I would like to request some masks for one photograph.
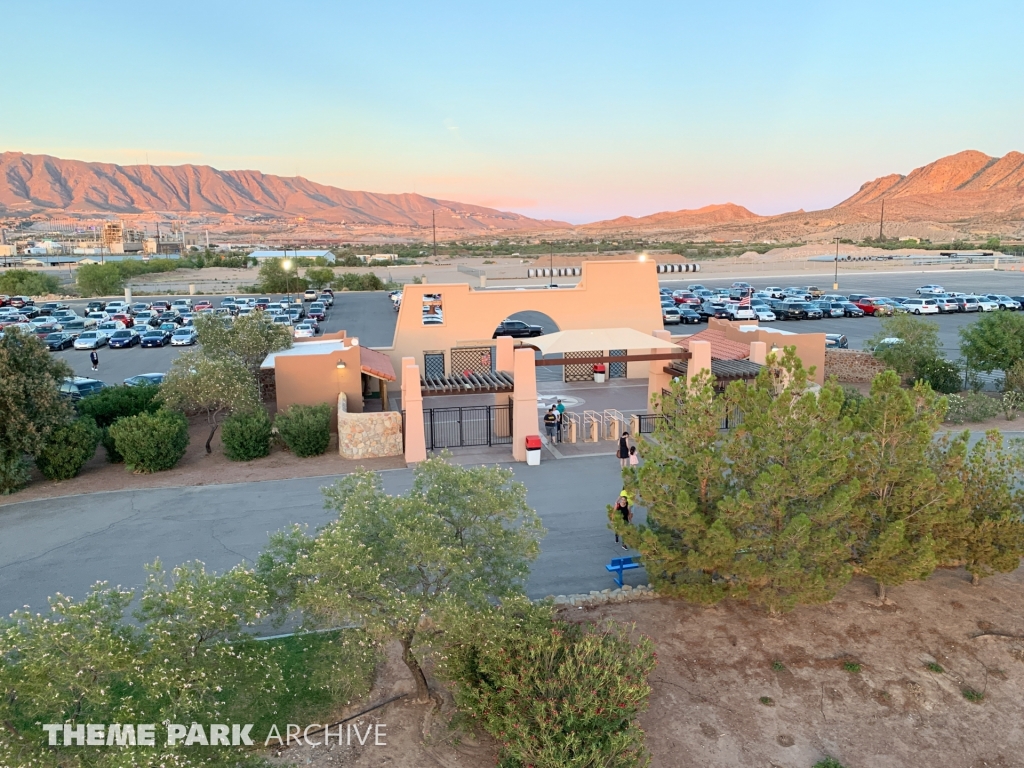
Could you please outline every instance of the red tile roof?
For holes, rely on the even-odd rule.
[[[678,345],[689,351],[689,341],[708,341],[711,345],[711,356],[713,360],[740,360],[747,359],[750,354],[750,345],[733,341],[727,339],[724,332],[712,329],[708,329],[678,341]]]
[[[360,346],[360,367],[362,372],[383,380],[395,382],[396,378],[390,358],[383,353],[366,347]]]

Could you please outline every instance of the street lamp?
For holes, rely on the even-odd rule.
[[[838,262],[839,250],[840,238],[836,237],[838,238],[833,238],[836,244],[835,267],[833,288],[834,292],[838,290]]]
[[[289,272],[291,268],[292,264],[291,259],[283,259],[281,266],[285,273],[286,277],[286,293],[290,294],[290,277]]]

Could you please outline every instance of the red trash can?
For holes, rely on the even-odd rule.
[[[541,447],[542,445],[540,435],[530,435],[525,438],[527,458],[527,465],[536,466],[540,464]]]
[[[593,366],[594,377],[594,381],[598,383],[603,383],[606,379],[606,367],[602,362]]]

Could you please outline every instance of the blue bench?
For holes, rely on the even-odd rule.
[[[620,589],[623,585],[623,573],[627,570],[637,569],[640,567],[639,558],[631,557],[620,557],[618,558],[613,558],[609,564],[605,566],[607,571],[613,574],[613,578]]]

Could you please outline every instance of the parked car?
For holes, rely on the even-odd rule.
[[[160,314],[158,318],[160,325],[171,323],[169,324],[181,325],[185,322],[179,313],[167,311]]]
[[[777,318],[773,311],[767,306],[758,305],[753,308],[757,319],[760,322],[774,322]]]
[[[110,349],[119,348],[129,348],[140,343],[140,337],[138,333],[133,330],[124,329],[114,331],[108,339],[108,345]]]
[[[981,308],[976,297],[970,296],[958,296],[953,298],[958,307],[959,311],[963,313],[980,311]]]
[[[711,301],[706,301],[700,307],[698,311],[704,318],[727,319],[731,319],[730,313],[723,302]]]
[[[845,317],[851,317],[855,318],[864,317],[866,313],[855,304],[848,302],[839,302],[843,308]]]
[[[854,302],[856,306],[862,310],[865,314],[875,316],[890,316],[894,313],[894,309],[883,298],[870,298],[864,297]]]
[[[678,313],[679,313],[680,323],[685,324],[699,324],[702,319],[700,314],[694,310],[684,306],[677,309]]]
[[[89,328],[85,320],[80,319],[78,320],[70,321],[62,324],[64,333],[70,334],[75,338]]]
[[[756,320],[756,314],[752,308],[748,305],[742,306],[738,304],[725,304],[726,308],[729,314],[731,320]]]
[[[179,313],[191,311],[193,303],[192,299],[177,299],[172,302],[171,308],[179,312]]]
[[[153,302],[152,303],[151,308],[155,313],[159,314],[171,308],[171,303],[166,300],[158,300]]]
[[[319,295],[318,301],[322,303],[329,308],[333,306],[334,301],[334,297],[332,292],[324,292]],[[399,296],[398,301],[401,302],[401,292],[399,292]]]
[[[675,324],[681,323],[679,311],[676,307],[662,307],[663,323],[664,325]]]
[[[81,400],[82,398],[100,391],[106,386],[105,383],[99,380],[76,376],[64,379],[60,387],[60,396],[73,401]]]
[[[310,323],[300,323],[296,325],[295,324],[293,332],[294,338],[315,338],[315,329]]]
[[[871,297],[869,294],[864,294],[855,293],[848,295],[848,301],[857,304],[860,300]]]
[[[62,331],[64,327],[55,319],[48,316],[38,316],[29,321],[30,325],[38,332],[49,333]]]
[[[193,307],[193,312],[199,312],[205,309],[209,309],[213,308],[212,302],[208,300],[202,300],[195,303]]]
[[[933,293],[942,294],[946,292],[942,286],[933,284],[929,284],[916,289],[916,293],[920,296],[924,293]]]
[[[848,349],[849,345],[848,338],[842,334],[826,334],[826,342],[825,344],[826,348],[833,348]]]
[[[171,343],[172,346],[188,346],[196,343],[198,336],[194,327],[184,327],[172,332]]]
[[[280,325],[286,325],[290,327],[292,325],[290,317],[286,314],[277,314],[272,317],[272,323]]]
[[[131,387],[138,386],[148,386],[161,384],[165,376],[163,373],[148,373],[130,377],[124,380],[124,384]]]
[[[96,330],[90,330],[82,333],[76,338],[73,345],[75,350],[93,350],[98,348],[107,344],[108,336],[104,332]]]
[[[60,302],[47,302],[38,307],[39,313],[40,315],[47,316],[53,315],[53,313],[62,310],[66,310],[70,308],[67,304]]]
[[[909,298],[903,305],[912,313],[916,315],[929,314],[939,314],[938,302],[934,299],[928,298]]]
[[[776,286],[769,286],[764,289],[764,292],[768,294],[772,298],[779,299],[783,298],[784,294],[784,289],[780,287]]]
[[[141,312],[147,311],[151,309],[151,305],[145,302],[135,302],[130,307],[132,314],[136,315]]]
[[[933,299],[936,303],[939,313],[950,313],[959,311],[958,306],[953,298],[945,294],[940,294],[922,293],[921,298]]]
[[[105,302],[101,300],[94,300],[89,302],[86,306],[86,313],[105,310],[106,306]]]
[[[990,299],[986,296],[975,296],[978,302],[980,309],[985,312],[995,311],[999,309],[999,303]]]
[[[845,317],[845,312],[841,303],[822,300],[812,304],[822,311],[823,317],[838,318]]]
[[[909,309],[897,300],[890,297],[879,297],[879,299],[889,305],[892,309],[894,314],[899,314],[908,313]]]
[[[799,320],[806,319],[806,310],[803,310],[801,302],[789,302],[781,300],[773,300],[770,304],[771,310],[778,320]]]
[[[317,300],[319,295],[317,291],[313,289],[307,289],[303,294],[302,300],[305,302],[311,302]]]
[[[805,312],[805,319],[821,319],[825,316],[822,310],[812,303],[808,302],[800,302],[788,301],[784,303],[794,306],[801,307]]]
[[[170,343],[171,337],[171,333],[167,331],[159,329],[153,329],[142,334],[140,345],[142,347],[163,347]]]
[[[694,292],[678,290],[672,294],[673,301],[678,305],[684,305],[697,306],[701,303],[701,299]]]
[[[120,300],[107,303],[107,304],[103,311],[104,311],[109,315],[116,313],[121,313],[128,310],[128,305],[126,301]]]
[[[73,347],[75,338],[72,334],[64,332],[55,332],[47,335],[43,340],[50,351],[61,351]]]
[[[504,320],[494,331],[492,338],[496,338],[500,336],[510,336],[516,338],[529,338],[539,336],[543,334],[543,330],[542,326],[532,325],[516,320]],[[424,324],[427,324],[427,316],[423,316]]]

